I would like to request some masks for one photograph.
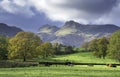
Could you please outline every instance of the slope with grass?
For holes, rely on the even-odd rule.
[[[42,65],[34,67],[15,68],[0,68],[0,77],[120,77],[120,66],[119,66],[116,68],[104,66],[95,66],[91,67],[86,65],[78,66],[74,66],[70,67],[72,66],[58,65],[53,65],[49,67],[46,67]],[[92,52],[81,52],[77,53],[68,55],[56,56],[53,58],[49,58],[48,61],[65,61],[67,60],[75,62],[80,62],[101,63],[118,63],[114,61],[109,59],[101,59],[97,58],[92,55]]]
[[[93,56],[92,52],[81,52],[77,53],[68,55],[57,56],[51,59],[54,59],[52,60],[63,61],[70,61],[75,62],[88,63],[119,63],[115,61],[107,58],[105,59],[95,58],[97,57]]]

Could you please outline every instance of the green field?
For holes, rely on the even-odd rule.
[[[65,61],[68,60],[73,62],[77,62],[88,63],[119,63],[115,61],[107,58],[105,59],[95,58],[97,57],[93,56],[92,52],[80,52],[78,53],[67,55],[57,56],[52,59],[57,60],[61,60]]]
[[[116,68],[104,66],[95,66],[91,67],[86,65],[78,66],[74,66],[70,67],[72,66],[59,65],[57,66],[55,65],[48,67],[43,66],[39,65],[41,66],[32,67],[16,68],[0,68],[0,77],[120,77],[120,66],[119,66]],[[50,60],[63,61],[67,60],[75,62],[85,62],[92,63],[90,62],[95,63],[118,63],[114,61],[109,59],[100,59],[93,56],[91,52],[81,52],[79,53],[72,54],[68,55],[56,56],[55,57],[50,59]]]
[[[120,77],[120,67],[114,68],[112,68],[104,66],[96,66],[92,67],[84,66],[76,66],[72,67],[66,66],[58,66],[44,67],[44,66],[42,67],[38,66],[40,67],[35,67],[19,68],[1,68],[0,71],[0,77]]]

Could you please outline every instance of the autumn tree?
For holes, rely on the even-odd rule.
[[[120,30],[119,30],[111,35],[108,47],[108,54],[110,57],[111,58],[116,60],[120,62]]]
[[[19,59],[23,59],[23,61],[26,61],[27,58],[32,58],[38,56],[38,55],[36,51],[36,47],[40,45],[42,41],[41,41],[39,37],[33,33],[29,32],[20,32],[18,33],[13,37],[9,40],[9,48],[8,46],[9,51],[8,55],[9,59],[18,58]]]
[[[54,54],[54,49],[51,43],[49,42],[44,42],[44,43],[37,47],[36,49],[38,53],[38,55],[39,53],[42,58],[46,58],[50,56],[53,56]]]
[[[4,36],[0,36],[0,59],[4,60],[7,59],[8,49],[7,51],[8,43],[8,39]]]

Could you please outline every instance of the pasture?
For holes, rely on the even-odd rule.
[[[39,66],[30,67],[8,68],[0,68],[0,77],[120,77],[120,66],[114,67],[108,67],[104,65],[102,66],[98,65],[100,66],[95,66],[79,65],[74,66],[60,65],[52,65],[48,67],[47,65],[47,67],[43,65],[39,65]],[[93,56],[91,52],[80,52],[78,53],[67,55],[55,56],[52,58],[47,59],[46,61],[66,61],[66,60],[74,62],[93,63],[119,63],[115,61],[107,58],[105,59],[100,59]],[[42,61],[40,60],[38,59],[38,61]]]
[[[103,59],[97,58],[94,56],[93,56],[92,52],[80,52],[78,53],[77,53],[66,55],[57,56],[51,59],[58,61],[66,61],[66,60],[74,62],[87,63],[107,63],[105,64],[110,63],[119,63],[114,60],[108,59],[110,58]]]
[[[0,77],[120,77],[120,67],[114,68],[109,67],[105,66],[96,66],[92,67],[84,66],[76,66],[72,67],[68,66],[51,66],[49,67],[39,66],[37,67],[33,67],[17,68],[1,68],[0,71]]]

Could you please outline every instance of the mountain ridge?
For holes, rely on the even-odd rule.
[[[10,26],[4,23],[0,23],[0,35],[4,35],[10,37],[14,36],[16,34],[21,31],[23,31],[23,30],[14,26]]]
[[[44,29],[47,27],[44,26],[39,29],[38,34],[41,38],[44,41],[48,41],[53,43],[57,43],[56,42],[61,44],[73,46],[79,47],[80,46],[85,42],[88,42],[92,40],[93,39],[102,37],[106,36],[104,37],[109,37],[112,33],[119,29],[120,29],[120,27],[117,26],[112,24],[97,25],[95,24],[92,25],[90,24],[91,25],[87,24],[88,25],[77,23],[79,22],[71,21],[67,21],[64,25],[59,28],[57,28],[54,26],[53,25],[50,29],[46,28],[48,29]],[[43,30],[47,30],[48,32],[43,31]],[[52,33],[50,33],[49,30],[54,30],[50,32]],[[52,28],[54,29],[51,29]]]

